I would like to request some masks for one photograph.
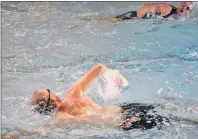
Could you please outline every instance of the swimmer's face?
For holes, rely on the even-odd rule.
[[[192,12],[193,6],[191,2],[182,2],[180,5],[181,9],[181,13],[186,16],[187,16]]]
[[[55,103],[57,99],[58,98],[60,100],[58,97],[51,93],[50,90],[46,89],[40,89],[35,92],[34,93],[32,97],[32,103],[34,106],[33,110],[38,112],[42,114],[51,114],[56,108],[56,103]]]
[[[38,102],[40,103],[36,105],[33,110],[40,113],[41,114],[49,115],[53,113],[54,112],[56,108],[56,104],[53,102],[47,103],[44,101],[40,101],[42,102]]]

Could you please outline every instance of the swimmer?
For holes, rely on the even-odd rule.
[[[134,19],[143,18],[143,19],[154,18],[160,17],[167,18],[173,15],[186,16],[187,16],[192,12],[193,6],[191,2],[181,2],[177,8],[169,4],[163,3],[162,3],[144,4],[140,6],[140,8],[136,11],[130,11],[112,18],[93,19],[92,21],[95,22],[111,22],[113,23],[121,21]]]
[[[119,15],[113,18],[114,19],[118,21],[129,20],[135,18],[156,18],[157,16],[165,18],[167,18],[173,15],[181,15],[186,16],[190,14],[192,10],[193,7],[191,2],[181,2],[183,3],[179,4],[178,8],[175,7],[169,4],[163,3],[145,4],[141,5],[140,8],[136,11],[132,11],[125,13],[121,15]]]
[[[72,87],[68,90],[64,99],[62,100],[48,89],[39,89],[33,93],[32,98],[32,105],[37,106],[36,109],[39,113],[47,114],[53,111],[57,112],[56,113],[55,125],[69,124],[70,122],[81,123],[102,124],[109,125],[113,127],[117,127],[127,131],[127,130],[136,129],[145,130],[150,129],[155,127],[160,130],[166,123],[170,123],[171,118],[158,114],[155,109],[162,106],[158,105],[136,103],[119,105],[105,106],[101,106],[90,99],[85,93],[86,89],[88,88],[92,81],[107,70],[107,67],[101,64],[97,64],[80,79],[74,83]],[[26,136],[31,136],[35,134],[39,134],[42,130],[51,130],[51,127],[45,127],[35,131],[31,132],[27,132],[23,131],[16,135],[9,135],[13,137]],[[123,81],[121,77],[120,80],[114,82],[121,86]],[[4,138],[8,137],[6,134]]]

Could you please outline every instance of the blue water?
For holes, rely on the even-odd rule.
[[[195,2],[194,10],[190,18],[180,18],[177,20],[171,18],[166,20],[136,20],[127,22],[115,23],[89,24],[80,19],[86,17],[109,17],[117,15],[130,10],[135,10],[140,6],[141,2],[3,2],[1,10],[2,12],[2,111],[2,133],[6,132],[13,133],[21,129],[28,130],[32,130],[54,119],[53,118],[33,113],[29,104],[31,98],[31,94],[38,88],[48,88],[62,98],[65,96],[65,92],[73,82],[83,75],[87,71],[96,63],[102,63],[110,68],[118,68],[130,83],[130,89],[123,93],[121,98],[123,102],[136,101],[141,102],[162,103],[168,107],[178,109],[170,113],[177,115],[185,116],[198,119],[198,23],[198,9]],[[184,122],[180,122],[159,131],[155,129],[143,132],[138,130],[125,132],[120,130],[104,126],[82,125],[68,125],[54,129],[53,131],[33,136],[35,138],[88,138],[138,138],[142,139],[147,138],[163,139],[167,138],[171,139],[183,139],[187,138],[194,139],[198,139],[198,125]],[[79,25],[69,29],[64,26],[69,23]],[[174,100],[160,99],[161,95],[175,98]],[[96,95],[91,97],[97,102]],[[178,2],[173,2],[172,5],[178,5]]]

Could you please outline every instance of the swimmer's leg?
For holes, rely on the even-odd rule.
[[[129,20],[139,18],[137,16],[137,12],[135,11],[130,11],[128,12],[127,12],[123,14],[119,15],[115,17],[109,18],[96,19],[96,21],[104,22],[107,23],[107,22],[114,23],[119,22],[125,20]]]
[[[125,104],[121,105],[122,112],[126,113],[127,111],[127,114],[142,113],[146,114],[146,113],[151,110],[154,111],[152,110],[156,107],[155,106],[151,104],[137,103],[131,103],[129,104]]]
[[[116,23],[124,20],[139,19],[137,16],[137,12],[135,11],[130,11],[128,12],[127,12],[123,14],[119,15],[115,17],[105,18],[97,18],[91,19],[93,18],[89,19],[91,18],[83,18],[79,20],[83,20],[87,22],[85,23],[80,23],[82,24],[81,25],[93,23]],[[68,28],[72,28],[80,25],[80,24],[76,25],[78,24],[66,24],[65,27]]]
[[[123,14],[119,15],[115,17],[105,18],[96,18],[92,19],[88,18],[83,18],[79,20],[82,20],[87,22],[82,24],[98,23],[116,23],[124,20],[128,20],[138,18],[137,16],[137,12],[135,11],[129,11],[131,12],[127,12]],[[70,24],[66,24],[65,27],[69,28],[73,28],[74,27],[78,25]]]
[[[194,108],[193,107],[192,112],[191,109],[189,110],[186,106],[193,104],[194,105],[198,103],[197,100],[190,100],[182,98],[169,96],[161,95],[157,98],[161,99],[174,101],[178,101],[182,102],[182,106],[185,106],[181,108],[187,111],[190,111],[193,113],[198,113],[198,108]],[[167,109],[174,111],[180,111],[180,108],[174,107],[176,108],[171,108],[161,107]]]
[[[83,18],[79,20],[82,20],[87,22],[85,23],[80,23],[82,24],[81,25],[93,23],[115,23],[125,20],[129,20],[138,18],[137,16],[137,12],[135,11],[130,11],[128,12],[127,12],[123,14],[119,15],[115,17],[105,18],[96,18],[92,19],[88,18]],[[80,24],[76,25],[78,24],[66,24],[65,27],[70,29],[71,28],[75,27],[80,25]]]
[[[112,17],[110,18],[102,18],[94,19],[95,22],[100,23],[115,23],[120,21],[120,19],[118,18]]]
[[[178,99],[182,100],[182,98],[175,97],[162,95],[158,97],[159,99],[170,100],[178,100]]]
[[[78,26],[88,24],[103,23],[115,23],[121,21],[117,18],[96,18],[94,19],[84,19],[86,20],[82,19],[87,22],[85,23],[80,23],[70,24],[72,23],[68,24],[65,24],[65,27],[70,29],[75,27]]]
[[[122,111],[123,115],[123,121],[120,126],[123,130],[139,129],[143,130],[150,129],[156,127],[159,129],[166,123],[170,123],[170,119],[169,118],[162,115],[157,114],[155,108],[157,107],[161,107],[161,105],[156,105],[140,103],[132,103],[130,104],[126,104],[121,106]]]
[[[33,135],[39,134],[41,132],[36,131],[28,132],[24,130],[22,130],[17,133],[19,134],[2,134],[1,137],[3,139],[19,139],[21,137],[25,137],[23,136],[29,137]]]
[[[172,120],[179,122],[183,121],[184,122],[188,122],[192,124],[198,124],[198,119],[196,119],[185,117],[173,117],[170,119],[174,119]]]
[[[112,17],[113,18],[100,18],[90,19],[84,18],[86,19],[80,19],[87,22],[83,23],[73,23],[65,24],[65,27],[69,29],[71,29],[78,26],[89,24],[104,23],[116,23],[120,21],[120,19]]]

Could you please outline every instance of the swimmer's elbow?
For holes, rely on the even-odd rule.
[[[85,74],[76,84],[77,86],[81,86],[79,87],[83,89],[83,91],[85,90],[82,88],[86,88],[87,85],[96,78],[99,74],[103,72],[107,69],[104,65],[100,64],[96,64],[93,68],[92,66],[92,69]]]

